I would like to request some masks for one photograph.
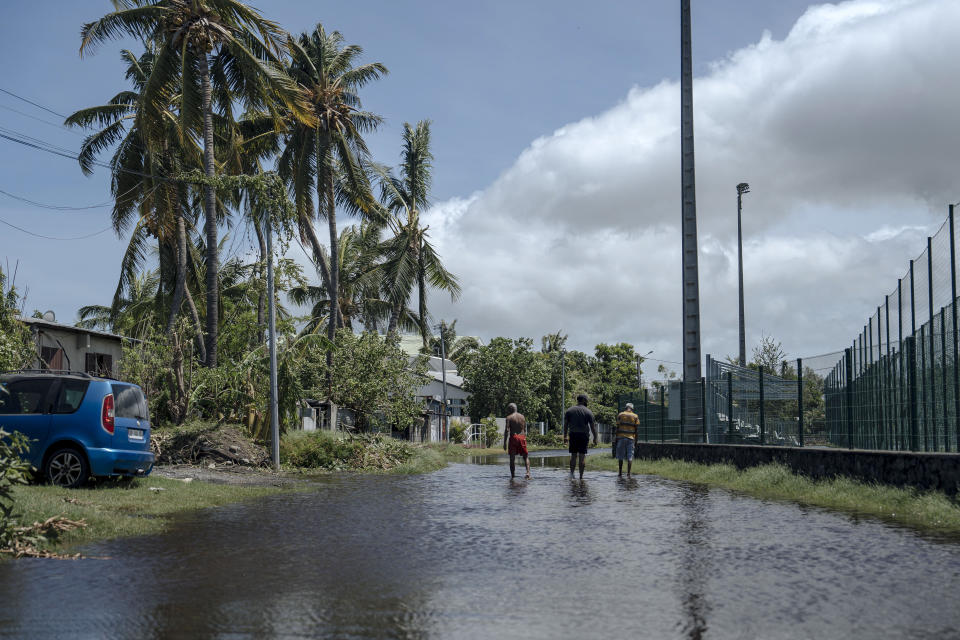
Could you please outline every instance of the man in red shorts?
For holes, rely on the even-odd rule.
[[[522,455],[526,468],[526,478],[531,478],[526,438],[526,425],[524,416],[517,411],[516,403],[509,403],[508,408],[509,415],[506,417],[504,435],[504,449],[509,453],[511,478],[515,477],[515,455]]]

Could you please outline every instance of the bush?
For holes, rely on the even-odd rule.
[[[496,445],[497,441],[501,439],[501,432],[494,416],[490,416],[481,420],[481,424],[483,425],[483,433],[486,447],[492,447]]]
[[[450,437],[453,443],[461,444],[465,443],[467,426],[462,423],[458,422],[450,425]]]
[[[378,434],[365,434],[341,436],[323,431],[312,432],[290,432],[281,441],[280,454],[282,463],[301,468],[333,470],[390,469],[409,461],[414,456],[414,448],[408,443]]]
[[[562,434],[552,430],[544,434],[533,434],[529,436],[528,440],[531,445],[540,446],[544,446],[554,448],[563,448],[563,443]]]
[[[20,454],[28,450],[28,441],[26,437],[17,432],[9,434],[0,428],[0,549],[12,548],[19,539],[13,511],[15,505],[13,499],[12,492],[14,485],[27,484],[30,472],[30,464],[21,458]]]

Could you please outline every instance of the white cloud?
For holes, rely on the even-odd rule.
[[[733,355],[737,346],[736,183],[746,180],[753,187],[745,202],[745,254],[748,344],[756,342],[762,331],[781,340],[792,357],[844,347],[923,246],[923,234],[942,219],[947,202],[955,201],[957,166],[960,57],[952,30],[960,21],[960,3],[950,0],[856,0],[810,8],[782,42],[764,38],[716,63],[694,86],[704,354]],[[624,101],[602,114],[568,125],[532,143],[493,185],[471,196],[438,204],[426,215],[432,236],[447,264],[464,282],[464,298],[454,306],[437,294],[430,306],[437,317],[457,318],[462,333],[537,337],[559,328],[569,333],[572,346],[588,350],[598,341],[629,341],[669,360],[679,359],[680,309],[679,86],[666,80],[654,87],[631,89]]]

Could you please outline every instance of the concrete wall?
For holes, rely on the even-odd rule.
[[[63,363],[63,369],[68,367],[75,371],[86,371],[86,354],[91,353],[110,355],[112,361],[111,372],[112,377],[117,377],[123,353],[121,339],[117,337],[109,337],[99,334],[93,334],[61,329],[53,327],[43,327],[35,331],[38,359],[34,366],[40,368],[41,364],[39,360],[40,350],[43,346],[56,349],[62,347],[66,357]]]
[[[780,463],[803,475],[814,478],[846,476],[864,481],[929,490],[937,490],[956,496],[960,490],[960,454],[897,452],[807,447],[803,448],[743,445],[688,444],[640,442],[637,446],[637,457],[649,459],[667,458],[707,464],[716,463],[729,463],[741,468],[771,463]]]

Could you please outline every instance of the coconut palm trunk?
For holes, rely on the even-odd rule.
[[[217,366],[218,308],[218,254],[216,200],[215,190],[212,184],[204,184],[206,255],[206,366],[213,368]],[[215,177],[212,102],[212,91],[208,56],[203,54],[200,58],[201,88],[202,96],[204,173],[209,180]]]

